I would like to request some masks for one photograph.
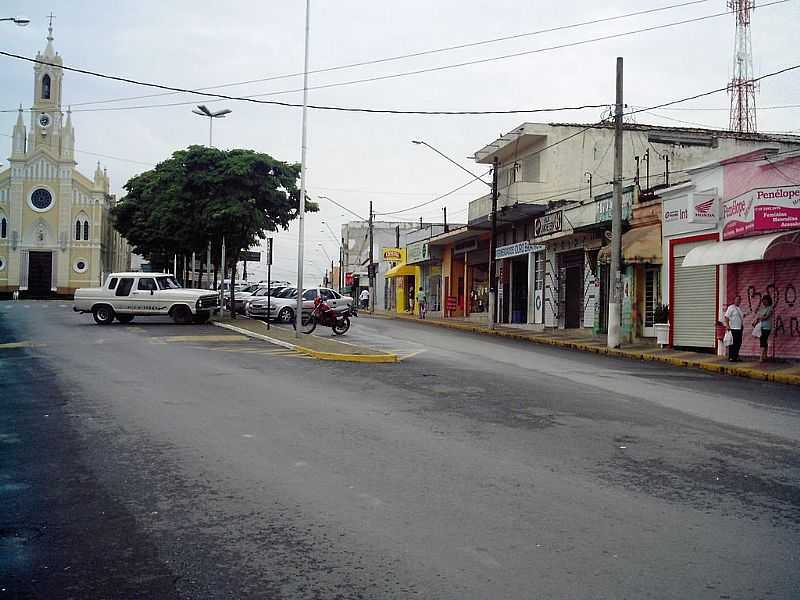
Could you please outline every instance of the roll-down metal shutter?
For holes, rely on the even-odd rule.
[[[684,257],[696,244],[682,244],[675,247],[674,274],[673,339],[673,346],[713,348],[716,344],[715,339],[717,314],[717,285],[716,266],[682,267]]]

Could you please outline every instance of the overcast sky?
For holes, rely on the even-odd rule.
[[[27,29],[0,22],[0,48],[31,58],[46,45],[47,15],[53,10],[55,45],[66,65],[185,88],[196,88],[302,72],[304,1],[272,2],[139,1],[133,2],[7,0],[0,17],[26,15],[33,21]],[[734,32],[733,16],[727,16],[580,46],[435,72],[309,91],[312,104],[414,110],[500,110],[613,103],[615,56],[625,57],[625,102],[642,107],[724,86],[730,78]],[[537,116],[401,116],[309,111],[308,185],[311,196],[327,195],[364,216],[372,199],[377,213],[401,209],[433,198],[464,183],[469,176],[410,139],[422,138],[471,169],[478,168],[465,157],[525,121],[591,122],[600,118],[600,109]],[[585,0],[538,2],[519,0],[408,0],[401,2],[354,0],[312,0],[310,64],[314,70],[533,31],[680,3],[676,0],[620,0],[606,4]],[[127,179],[189,144],[207,144],[208,122],[190,112],[196,96],[180,94],[103,104],[82,103],[159,93],[152,89],[70,73],[65,75],[63,102],[73,106],[78,168],[90,176],[100,153],[116,158],[99,158],[109,171],[114,192],[120,194]],[[311,75],[311,86],[351,81],[526,51],[723,12],[725,0],[715,0],[657,13],[414,58]],[[214,122],[214,146],[252,148],[286,161],[299,161],[301,110],[231,101],[208,103],[213,109],[231,108],[230,117]],[[800,21],[800,1],[759,8],[753,15],[752,43],[756,76],[798,63],[797,26]],[[339,251],[321,221],[326,220],[336,232],[351,216],[323,199],[320,212],[306,220],[307,283],[319,281],[326,261],[319,242],[335,260]],[[719,94],[679,106],[720,110],[664,110],[655,115],[638,115],[638,122],[682,125],[665,117],[725,128],[729,97]],[[32,64],[0,56],[0,110],[30,105],[32,101]],[[465,218],[468,201],[485,193],[477,183],[443,201],[400,215],[405,219],[441,220],[441,207],[446,205],[450,222]],[[763,81],[757,101],[763,107],[800,103],[800,71]],[[290,91],[265,98],[301,102],[302,77],[292,77],[216,90],[234,96]],[[294,228],[277,236],[274,278],[295,279],[297,235]],[[759,111],[760,131],[800,131],[800,108]],[[0,134],[10,136],[16,114],[0,112]],[[95,109],[179,102],[187,105],[115,111]]]

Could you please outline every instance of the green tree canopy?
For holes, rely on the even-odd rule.
[[[210,242],[218,263],[220,243],[224,237],[230,263],[235,264],[241,251],[254,246],[270,232],[288,228],[290,222],[298,216],[299,194],[297,183],[300,173],[300,164],[282,162],[266,154],[244,149],[222,150],[200,146],[192,146],[187,149],[178,151],[151,170],[131,178],[123,187],[128,194],[111,210],[115,228],[128,240],[135,252],[149,259],[157,267],[167,266],[170,257],[175,254],[185,256],[198,251],[202,256]],[[306,211],[317,211],[319,206],[306,200]]]

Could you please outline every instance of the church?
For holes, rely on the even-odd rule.
[[[99,285],[106,274],[112,271],[128,270],[131,253],[126,242],[112,227],[109,211],[117,200],[110,192],[108,173],[98,164],[91,179],[76,170],[74,132],[71,111],[62,112],[63,60],[53,47],[53,31],[51,23],[44,52],[38,52],[34,69],[34,96],[27,130],[21,106],[13,130],[9,168],[0,171],[0,296],[19,290],[22,297],[43,297],[72,294],[76,288]]]

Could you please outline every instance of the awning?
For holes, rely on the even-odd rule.
[[[686,255],[682,264],[683,267],[731,264],[764,260],[771,260],[800,257],[800,232],[794,231],[789,233],[776,233],[754,237],[708,243],[694,248]]]
[[[653,224],[629,230],[622,235],[622,259],[624,263],[631,264],[641,263],[662,264],[662,241],[660,224]],[[598,261],[605,263],[610,262],[611,246],[607,245],[599,250]]]
[[[419,268],[412,265],[402,264],[394,267],[389,270],[385,273],[385,278],[391,278],[405,276],[415,276]]]

